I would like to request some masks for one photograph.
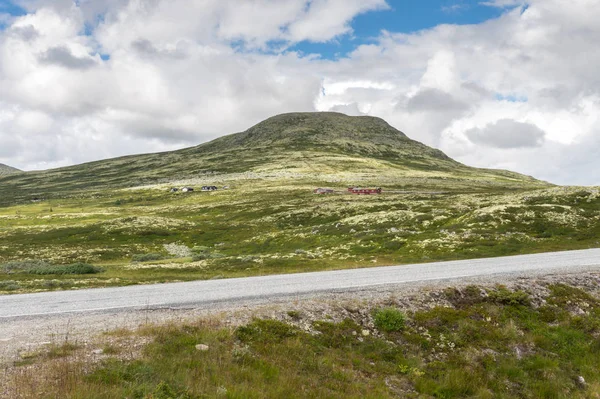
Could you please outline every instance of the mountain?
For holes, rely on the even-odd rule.
[[[99,161],[63,168],[4,177],[0,181],[0,197],[27,198],[33,195],[48,197],[59,193],[130,187],[200,178],[207,182],[231,180],[244,173],[246,179],[286,179],[303,183],[336,182],[340,185],[372,185],[401,188],[417,187],[440,190],[514,189],[547,186],[546,183],[513,172],[472,168],[455,161],[440,151],[413,140],[381,119],[367,116],[355,117],[337,113],[291,113],[272,117],[240,133],[228,135],[198,146],[170,152],[129,156]]]
[[[16,173],[21,172],[20,170],[3,164],[0,164],[0,176],[3,176]]]

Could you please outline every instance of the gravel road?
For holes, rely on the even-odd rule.
[[[578,267],[600,267],[600,249],[583,250],[471,260],[345,270],[204,281],[68,291],[3,296],[0,302],[0,320],[56,314],[102,311],[112,311],[120,309],[148,309],[186,307],[219,302],[239,302],[248,300],[361,289],[370,287],[494,275],[511,273],[544,272],[561,270],[570,271]]]
[[[494,284],[551,275],[560,280],[561,276],[600,272],[600,249],[586,250],[423,264],[245,278],[98,289],[0,296],[0,363],[15,358],[20,351],[31,350],[50,341],[56,342],[67,336],[83,340],[103,331],[119,328],[134,328],[147,323],[158,323],[234,310],[250,310],[256,307],[273,305],[284,306],[301,302],[325,299],[352,299],[367,300],[392,294],[415,292],[425,288],[465,284]]]

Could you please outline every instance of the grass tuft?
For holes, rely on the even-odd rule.
[[[374,322],[376,327],[380,330],[386,332],[399,332],[403,330],[405,326],[406,321],[406,317],[403,312],[395,308],[389,307],[385,308],[379,309],[374,312]]]

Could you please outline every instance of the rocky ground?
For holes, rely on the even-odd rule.
[[[496,276],[432,282],[415,283],[336,293],[331,293],[271,300],[256,300],[233,304],[223,303],[199,308],[153,309],[82,314],[69,314],[19,319],[0,320],[0,364],[9,370],[13,364],[50,345],[75,344],[91,357],[102,357],[101,348],[107,344],[126,345],[130,346],[129,354],[135,352],[135,348],[142,346],[145,342],[132,341],[129,335],[125,342],[119,342],[119,334],[110,333],[116,330],[130,330],[168,323],[182,323],[203,319],[212,320],[220,324],[233,327],[245,324],[255,317],[284,320],[309,331],[313,321],[320,320],[340,321],[349,318],[368,329],[373,326],[371,308],[393,305],[407,312],[430,309],[439,306],[451,306],[442,291],[450,287],[463,288],[470,285],[485,287],[503,285],[510,289],[528,291],[534,304],[542,304],[548,292],[546,287],[551,284],[562,283],[583,289],[596,297],[600,297],[600,271],[591,269],[577,274],[539,274]],[[584,312],[574,306],[572,312]]]

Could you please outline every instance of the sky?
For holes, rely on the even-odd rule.
[[[242,131],[271,116],[285,112],[330,111],[381,117],[415,140],[440,149],[456,160],[472,166],[508,169],[558,184],[600,185],[600,8],[599,0],[111,0],[0,0],[0,163],[26,170],[46,169],[129,154],[163,151],[196,145],[223,135]]]

